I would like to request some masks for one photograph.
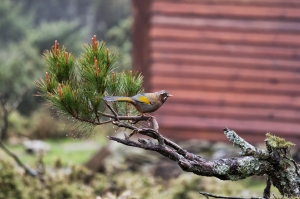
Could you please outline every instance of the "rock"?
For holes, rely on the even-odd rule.
[[[45,153],[51,150],[49,149],[51,148],[49,144],[41,140],[27,140],[23,142],[23,144],[27,153],[38,154]]]

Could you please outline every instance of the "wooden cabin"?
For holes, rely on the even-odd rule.
[[[140,71],[145,77],[145,87],[148,92],[157,91],[163,89],[174,95],[155,114],[160,126],[160,132],[167,137],[175,140],[190,139],[202,139],[215,141],[226,140],[222,128],[227,127],[234,130],[245,139],[251,142],[264,142],[266,131],[281,136],[300,145],[300,0],[149,0],[133,0],[133,15],[135,20],[133,30],[133,61],[134,69]]]

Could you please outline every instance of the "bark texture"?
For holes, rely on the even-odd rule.
[[[230,141],[241,149],[240,156],[231,158],[214,160],[210,161],[199,156],[188,152],[172,141],[164,137],[156,130],[148,128],[138,128],[132,125],[123,123],[115,120],[114,125],[133,130],[133,132],[148,136],[150,139],[141,138],[136,141],[131,140],[126,135],[124,139],[111,136],[107,137],[111,140],[116,141],[122,144],[147,150],[155,151],[177,163],[184,171],[191,172],[197,175],[215,177],[224,180],[229,180],[234,181],[243,179],[252,176],[257,175],[259,176],[266,175],[267,179],[266,187],[263,194],[263,198],[270,198],[270,188],[271,182],[278,189],[283,196],[291,197],[300,196],[299,187],[300,179],[298,171],[299,170],[298,165],[291,159],[290,148],[295,145],[284,140],[284,139],[268,134],[265,141],[267,149],[268,150],[258,149],[247,142],[233,131],[227,128],[224,129],[224,133]]]

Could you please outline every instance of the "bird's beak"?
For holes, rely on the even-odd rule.
[[[173,95],[172,94],[168,94],[168,97],[172,97]]]

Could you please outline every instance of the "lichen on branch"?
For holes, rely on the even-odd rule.
[[[224,180],[229,180],[234,181],[257,175],[267,177],[267,183],[263,197],[266,198],[270,198],[270,183],[272,183],[280,192],[283,196],[291,197],[292,196],[300,196],[299,187],[300,177],[298,173],[298,166],[290,157],[289,149],[293,146],[293,144],[275,136],[268,135],[265,141],[268,150],[258,149],[247,142],[236,133],[228,128],[223,129],[225,134],[233,144],[238,146],[241,150],[240,156],[225,159],[207,160],[197,155],[190,153],[168,139],[164,137],[156,130],[144,128],[140,129],[130,126],[127,127],[158,141],[156,142],[144,138],[140,138],[137,143],[136,141],[109,136],[109,139],[128,146],[141,148],[157,152],[166,157],[174,161],[185,171],[195,173],[196,175],[214,177]],[[117,125],[124,126],[120,123],[116,122]]]

